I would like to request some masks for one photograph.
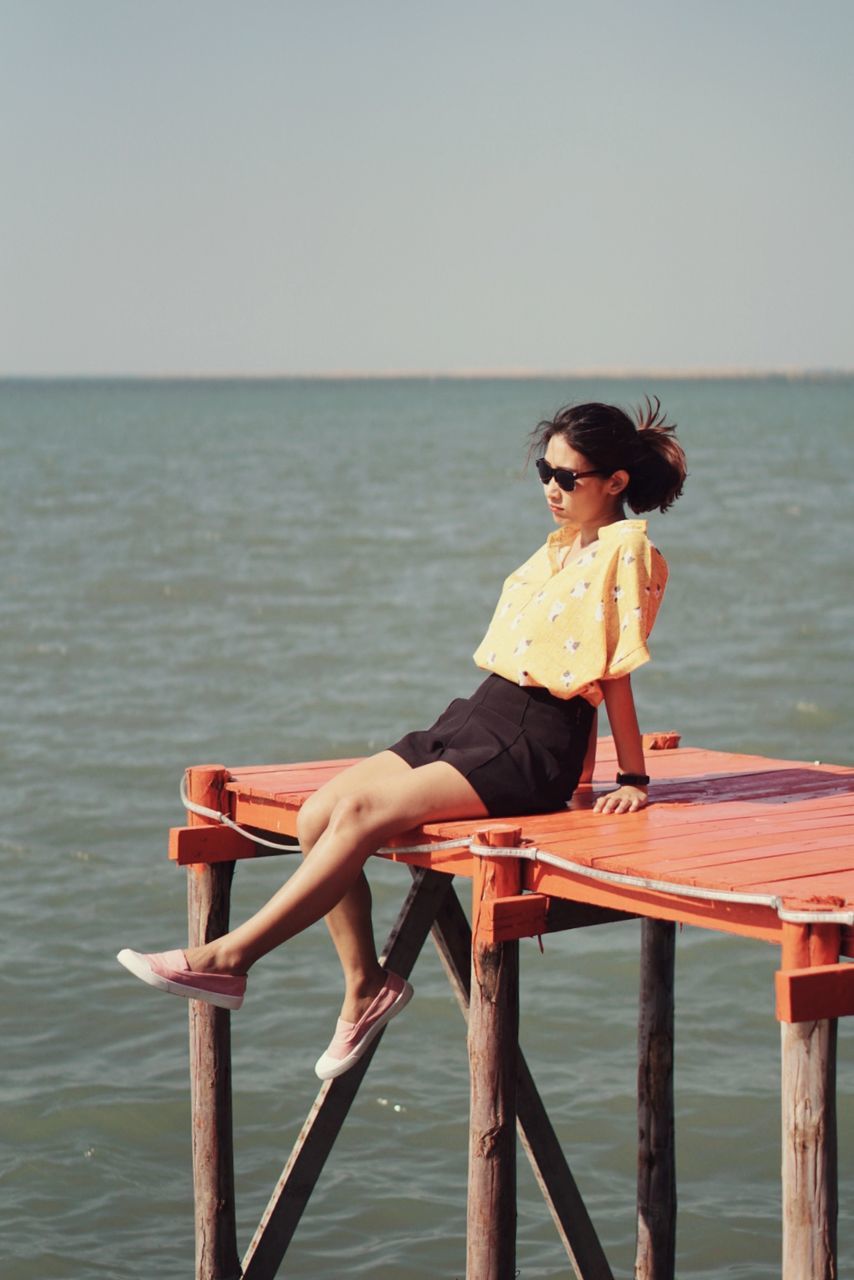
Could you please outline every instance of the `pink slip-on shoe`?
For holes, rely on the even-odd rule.
[[[385,1025],[409,1003],[413,994],[413,989],[409,982],[397,974],[388,972],[383,986],[359,1021],[355,1023],[338,1018],[334,1037],[315,1065],[315,1073],[322,1080],[334,1078],[346,1072],[359,1060]]]
[[[191,971],[183,950],[175,950],[164,953],[145,954],[124,948],[117,956],[119,962],[139,979],[159,990],[209,1003],[221,1008],[236,1009],[242,1005],[246,987],[246,977]]]

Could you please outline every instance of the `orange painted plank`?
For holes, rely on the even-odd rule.
[[[237,796],[233,808],[233,818],[239,825],[251,827],[274,834],[296,837],[296,818],[299,806],[286,807],[276,802]]]
[[[791,970],[780,970],[775,973],[776,1015],[780,1021],[797,1022],[854,1015],[854,964],[834,964]]]
[[[557,897],[623,911],[632,914],[641,914],[651,918],[679,922],[776,943],[780,941],[781,925],[776,913],[771,907],[711,902],[707,900],[682,898],[669,894],[610,885],[538,864],[529,863],[523,866],[523,888]]]
[[[729,806],[725,821],[714,811],[703,808],[675,810],[652,806],[638,814],[609,816],[574,810],[569,821],[566,815],[547,815],[525,820],[524,833],[542,847],[571,846],[577,858],[607,858],[633,854],[658,856],[663,863],[673,858],[690,858],[699,850],[715,849],[725,839],[734,839],[737,845],[747,848],[752,842],[759,848],[776,835],[799,838],[804,831],[820,832],[826,824],[829,838],[854,818],[854,804],[846,800],[842,805],[829,805],[814,801],[807,807],[785,806],[782,815],[771,815],[765,809],[758,816],[747,806]]]
[[[828,901],[832,899],[837,907],[854,911],[854,880],[850,874],[843,874],[834,869],[824,872],[817,866],[812,874],[800,876],[794,881],[781,880],[775,889],[789,906],[798,903],[807,903],[812,900]]]
[[[527,893],[482,901],[478,925],[478,936],[482,941],[494,942],[512,940],[524,937],[535,937],[546,932],[548,899],[545,895]]]
[[[775,827],[804,819],[816,820],[824,814],[831,816],[854,816],[854,794],[837,794],[800,798],[778,805],[749,799],[731,800],[719,804],[669,803],[656,800],[638,814],[610,816],[594,813],[592,807],[595,796],[582,796],[577,793],[571,809],[524,818],[525,829],[533,838],[545,837],[551,832],[564,837],[569,831],[580,834],[586,833],[607,832],[633,838],[627,834],[637,831],[655,831],[656,837],[670,831],[701,831],[708,825],[719,826],[728,822],[761,823]],[[568,814],[572,814],[572,822],[567,821]]]
[[[168,857],[179,865],[206,864],[256,857],[255,847],[251,841],[226,826],[216,825],[202,825],[197,827],[181,827],[171,828],[169,834]]]
[[[329,763],[324,767],[308,764],[289,766],[286,770],[281,767],[274,770],[231,771],[231,779],[225,789],[233,794],[252,795],[271,798],[293,792],[312,792],[356,761],[343,760]]]
[[[571,838],[577,852],[592,857],[620,856],[626,853],[655,850],[662,861],[691,856],[694,850],[710,850],[723,841],[734,841],[734,847],[749,847],[752,841],[757,849],[777,836],[794,839],[818,836],[825,832],[829,837],[841,830],[851,830],[854,812],[825,816],[820,813],[795,815],[791,821],[769,822],[753,821],[748,815],[725,821],[698,813],[692,823],[690,813],[675,814],[668,820],[656,821],[650,809],[636,815],[596,816],[594,821],[586,823],[580,814],[573,822],[563,821],[561,827],[543,831],[526,826],[526,833],[539,844],[546,846],[552,841],[564,841]]]
[[[311,771],[320,774],[340,772],[344,768],[359,762],[362,757],[327,760],[247,766],[228,769],[230,779],[236,781],[248,775],[287,774],[293,771]]]
[[[606,869],[617,869],[617,864],[628,862],[671,874],[708,868],[711,875],[714,868],[730,864],[737,867],[746,863],[752,863],[758,872],[764,869],[779,855],[802,855],[805,865],[811,865],[811,855],[826,850],[844,848],[851,852],[852,837],[850,825],[847,830],[843,827],[816,835],[799,832],[768,833],[725,839],[720,836],[691,840],[692,848],[679,853],[675,851],[665,855],[659,850],[638,849],[619,854],[598,855],[592,848],[584,851],[589,854],[583,860]]]
[[[619,870],[627,866],[640,867],[663,874],[676,876],[686,872],[715,874],[715,869],[729,864],[739,866],[752,862],[760,875],[770,859],[780,855],[803,855],[806,866],[813,867],[817,858],[820,863],[822,851],[851,847],[851,832],[843,827],[819,833],[815,838],[803,832],[783,832],[761,839],[743,840],[739,839],[725,840],[720,837],[697,842],[679,841],[666,854],[649,846],[629,847],[618,853],[600,854],[595,848],[566,843],[560,849],[574,854],[575,861],[609,870]],[[538,847],[558,850],[556,841],[550,841],[548,846],[538,841]]]

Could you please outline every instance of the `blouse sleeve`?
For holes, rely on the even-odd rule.
[[[667,579],[667,566],[660,554],[647,540],[620,547],[606,591],[605,610],[607,656],[602,678],[617,678],[628,674],[649,660],[647,641],[655,622]]]

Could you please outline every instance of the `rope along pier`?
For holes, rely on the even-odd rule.
[[[606,871],[551,854],[531,844],[494,848],[481,844],[475,836],[403,846],[377,848],[376,855],[428,854],[443,849],[464,848],[477,857],[521,859],[550,866],[605,883],[619,884],[629,888],[669,894],[713,902],[766,906],[774,910],[781,921],[791,923],[832,923],[854,927],[854,911],[815,911],[787,909],[778,895],[742,893],[704,888],[700,889],[673,882]],[[180,798],[187,811],[221,824],[251,842],[279,853],[300,853],[299,843],[273,841],[247,830],[231,819],[229,814],[192,802],[187,792],[185,771],[180,787]]]

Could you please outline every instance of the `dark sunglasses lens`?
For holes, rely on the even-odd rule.
[[[548,484],[553,477],[561,489],[566,492],[571,492],[575,486],[575,475],[571,470],[563,468],[552,468],[545,458],[537,459],[536,465],[539,476],[543,484]]]

